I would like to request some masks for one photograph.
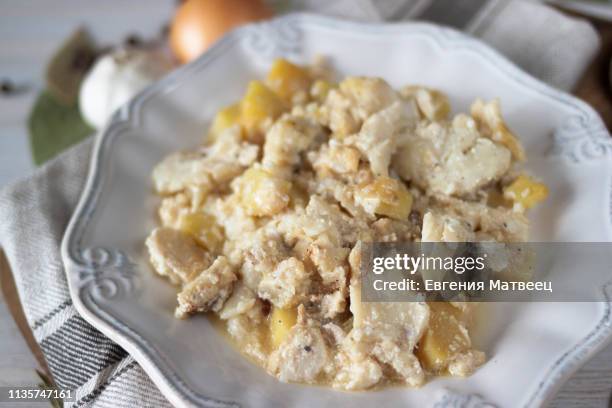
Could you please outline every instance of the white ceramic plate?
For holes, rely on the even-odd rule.
[[[118,112],[97,139],[88,182],[65,237],[62,251],[74,304],[84,318],[131,353],[171,402],[179,406],[215,406],[238,405],[247,407],[384,406],[464,406],[485,400],[499,406],[538,406],[548,400],[564,380],[611,338],[610,287],[595,281],[592,291],[602,302],[507,304],[492,304],[492,316],[480,341],[491,359],[469,379],[436,378],[421,389],[396,388],[373,392],[347,393],[324,388],[280,383],[240,355],[201,316],[184,321],[174,320],[175,288],[152,273],[142,243],[155,224],[156,200],[149,181],[152,168],[168,152],[197,145],[215,111],[239,98],[250,79],[260,78],[275,56],[286,56],[298,62],[309,62],[317,55],[328,56],[341,75],[356,74],[385,77],[395,87],[408,83],[419,83],[446,90],[456,111],[465,111],[474,97],[500,98],[506,119],[526,145],[531,169],[547,183],[552,193],[544,206],[532,213],[534,240],[611,241],[612,144],[600,118],[587,105],[530,77],[485,45],[458,32],[426,24],[377,25],[345,22],[307,15],[290,15],[262,24],[245,27],[227,36],[196,62],[183,67],[149,88]]]

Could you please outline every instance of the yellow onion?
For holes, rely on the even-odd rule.
[[[170,47],[180,62],[186,63],[196,58],[227,32],[233,28],[247,23],[264,19],[272,15],[271,11],[259,0],[186,0],[178,9],[171,24],[170,35]]]

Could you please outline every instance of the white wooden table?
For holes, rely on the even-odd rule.
[[[129,34],[136,33],[144,37],[156,35],[161,27],[168,19],[175,4],[174,0],[144,0],[140,1],[108,0],[97,2],[77,0],[2,0],[0,7],[0,78],[9,78],[18,84],[26,84],[30,90],[18,95],[0,99],[0,187],[30,174],[34,169],[29,150],[26,122],[27,116],[38,91],[43,87],[42,78],[45,64],[54,49],[80,24],[86,25],[101,43],[117,43]],[[579,372],[562,388],[552,406],[557,407],[609,407],[610,391],[612,387],[612,345],[597,356]],[[38,382],[35,372],[37,364],[18,331],[0,296],[0,385],[30,385]]]

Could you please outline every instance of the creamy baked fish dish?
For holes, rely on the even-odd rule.
[[[347,77],[336,83],[330,71],[319,66],[305,67],[277,59],[264,80],[250,82],[242,100],[218,112],[201,147],[171,154],[154,168],[152,176],[155,190],[160,197],[159,225],[145,241],[154,270],[178,287],[176,318],[186,318],[196,313],[207,313],[220,321],[232,340],[245,355],[283,382],[314,383],[345,390],[360,390],[395,384],[419,386],[434,375],[468,376],[486,361],[483,352],[473,348],[470,330],[473,310],[469,303],[393,302],[361,302],[360,263],[364,242],[526,242],[529,228],[525,212],[547,196],[547,187],[517,169],[526,156],[520,142],[503,121],[498,101],[475,100],[469,113],[451,116],[448,97],[440,91],[420,86],[408,86],[395,90],[381,78]]]

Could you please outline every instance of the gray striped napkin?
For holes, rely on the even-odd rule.
[[[64,404],[78,407],[149,407],[170,406],[165,399],[134,360],[125,351],[83,320],[77,313],[71,301],[60,255],[60,247],[62,236],[82,189],[93,141],[89,139],[69,150],[38,170],[32,177],[1,190],[0,199],[0,244],[11,266],[27,320],[45,356],[54,379],[59,387],[75,391],[75,402]]]
[[[131,356],[83,320],[76,312],[69,295],[59,250],[62,236],[85,180],[92,143],[90,139],[66,152],[37,171],[35,176],[0,191],[0,244],[9,261],[28,322],[46,357],[54,379],[60,387],[75,390],[76,401],[65,405],[80,407],[161,407],[170,405]],[[598,48],[599,40],[591,26],[584,22],[566,17],[548,7],[534,3],[493,0],[335,0],[292,0],[283,2],[286,9],[314,11],[359,20],[373,21],[419,19],[442,23],[470,32],[488,42],[533,74],[563,89],[571,89]],[[269,0],[279,7],[280,0]]]

